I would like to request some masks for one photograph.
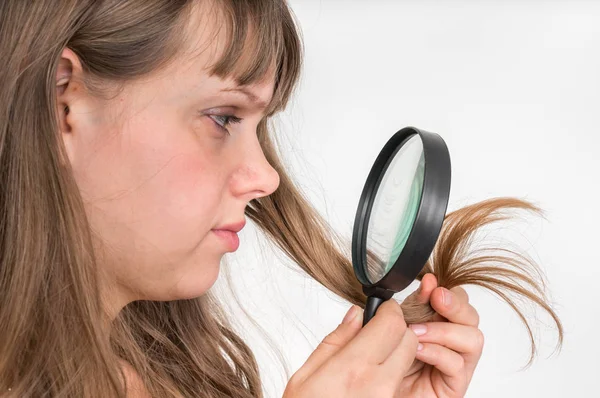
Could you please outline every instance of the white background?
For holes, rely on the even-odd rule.
[[[600,278],[597,254],[600,219],[598,205],[600,122],[600,1],[406,1],[296,0],[291,2],[304,35],[306,57],[302,80],[294,100],[279,122],[282,150],[296,180],[315,206],[338,231],[350,239],[354,216],[363,184],[376,155],[390,136],[400,128],[411,125],[441,134],[450,149],[453,175],[449,211],[494,196],[515,196],[533,201],[546,211],[547,220],[535,218],[501,230],[500,237],[516,240],[542,266],[548,278],[552,304],[565,325],[565,343],[561,353],[551,356],[557,335],[543,312],[524,307],[537,332],[541,352],[531,368],[520,372],[529,355],[528,335],[514,312],[497,297],[478,288],[466,287],[479,313],[487,345],[468,392],[467,397],[532,397],[599,396],[600,355],[597,284]],[[228,254],[236,288],[244,305],[280,346],[292,373],[300,367],[321,339],[339,324],[349,305],[328,292],[306,276],[288,269],[294,265],[256,239],[255,229],[250,224],[241,234],[241,247],[236,254]],[[268,397],[280,397],[286,383],[270,352],[250,328],[243,330],[259,360]]]

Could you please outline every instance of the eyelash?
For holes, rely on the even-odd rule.
[[[243,119],[237,117],[232,115],[208,115],[218,128],[230,135],[229,131],[227,128],[228,125],[240,123]],[[222,122],[222,118],[226,120],[221,123],[218,122],[219,118]]]

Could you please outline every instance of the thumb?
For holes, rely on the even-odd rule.
[[[434,274],[428,273],[423,276],[419,287],[416,291],[412,293],[406,298],[419,304],[425,304],[429,303],[431,295],[433,291],[438,286],[437,279]]]
[[[305,379],[313,373],[328,360],[339,351],[358,334],[361,329],[363,314],[363,309],[354,304],[348,311],[343,321],[336,329],[326,336],[295,375],[297,379]]]
[[[401,305],[405,318],[407,324],[421,323],[435,321],[437,314],[430,304],[430,300],[433,290],[438,286],[436,275],[428,273],[423,276],[420,285],[418,289],[405,298]]]

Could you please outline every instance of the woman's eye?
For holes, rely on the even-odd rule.
[[[239,123],[243,120],[240,118],[236,117],[232,115],[209,115],[209,116],[218,127],[223,130],[229,134],[229,129],[228,131],[227,127],[232,124]]]

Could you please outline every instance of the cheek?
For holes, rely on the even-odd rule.
[[[134,232],[174,260],[179,260],[189,254],[205,237],[218,221],[219,211],[225,181],[219,178],[219,173],[210,163],[208,158],[196,153],[194,154],[181,154],[174,157],[166,164],[149,180],[140,186],[132,200],[134,204]]]
[[[218,208],[221,201],[225,182],[218,171],[206,158],[202,159],[197,155],[181,155],[172,161],[160,180],[156,181],[154,194],[157,199],[157,205],[161,207],[164,212],[164,222],[168,224],[175,223],[171,228],[183,230],[185,233],[200,229],[198,232],[205,233],[212,228],[218,214]]]
[[[210,147],[199,143],[175,124],[157,126],[141,125],[121,135],[106,134],[114,137],[96,148],[79,177],[83,195],[87,196],[93,225],[105,240],[137,263],[146,263],[159,252],[171,261],[177,261],[188,255],[220,220],[219,209],[226,182],[226,173],[219,168],[217,153]]]

